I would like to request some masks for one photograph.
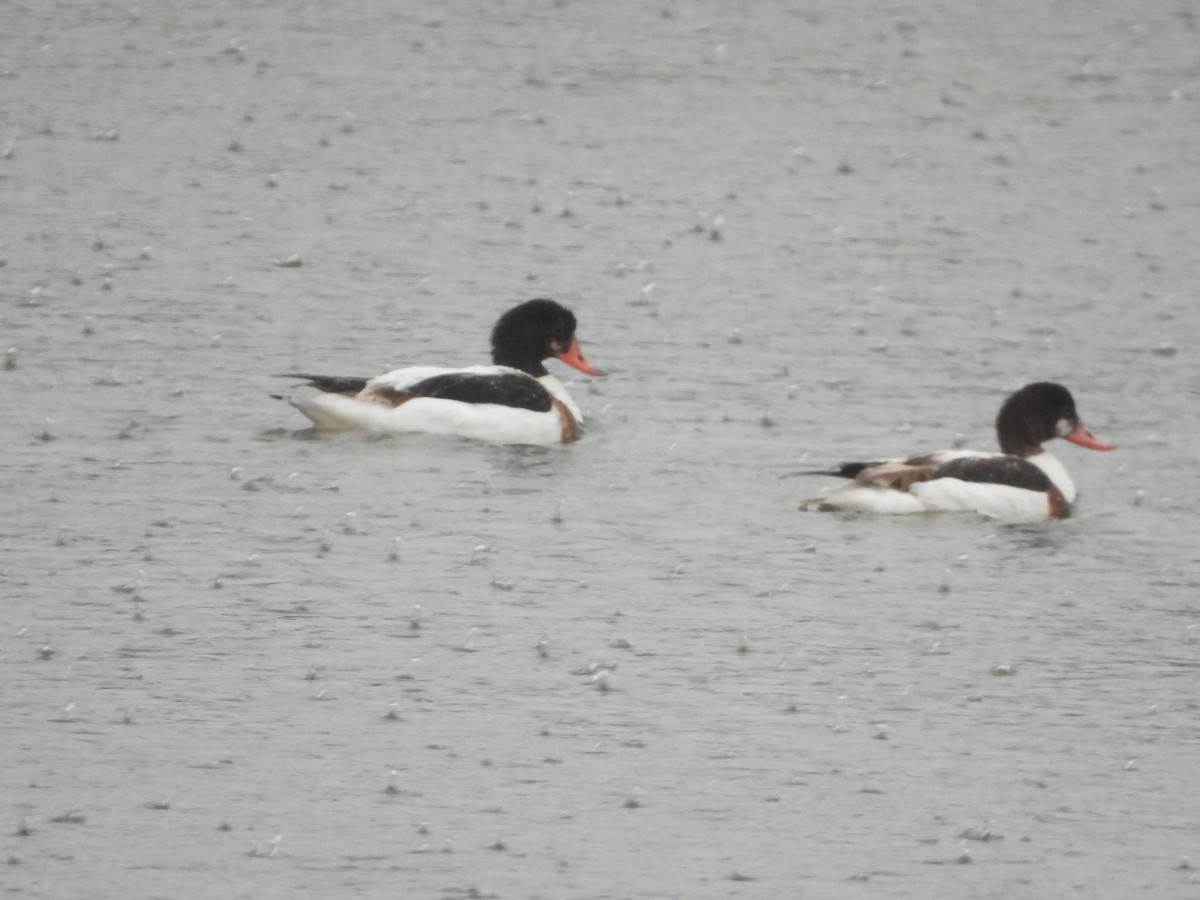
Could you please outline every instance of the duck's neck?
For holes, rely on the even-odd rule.
[[[536,378],[540,378],[549,374],[541,359],[517,352],[507,351],[501,348],[495,348],[492,355],[494,365],[510,367],[526,373]]]
[[[1028,459],[1045,452],[1040,444],[1031,442],[1023,438],[1015,438],[1000,434],[999,439],[1000,449],[1002,453]]]
[[[998,441],[1002,453],[1028,459],[1042,451],[1042,442],[1054,436],[1053,430],[1048,432],[1043,429],[1038,411],[1030,406],[1028,399],[1021,391],[1003,403],[996,419],[995,426]]]

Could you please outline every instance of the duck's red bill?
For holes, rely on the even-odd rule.
[[[563,353],[557,354],[557,358],[572,367],[590,376],[602,376],[606,373],[592,365],[584,356],[581,350],[577,339],[572,339],[570,346]]]
[[[1098,451],[1110,451],[1116,449],[1116,445],[1104,442],[1098,439],[1081,423],[1070,432],[1064,435],[1064,439],[1081,446]]]

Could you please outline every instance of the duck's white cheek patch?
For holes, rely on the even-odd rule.
[[[1073,426],[1067,419],[1059,419],[1056,424],[1055,431],[1057,437],[1062,438],[1073,430]]]

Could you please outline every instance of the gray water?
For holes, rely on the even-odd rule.
[[[0,8],[0,210],[3,448],[0,886],[12,897],[776,898],[781,897],[1198,897],[1198,536],[1196,286],[1200,281],[1200,27],[1184,2],[554,3],[21,3]],[[315,435],[273,392],[279,370],[367,375],[406,363],[482,363],[492,320],[514,300],[551,295],[576,310],[585,352],[611,376],[571,388],[589,420],[583,440],[562,448],[503,448],[450,439]],[[1010,527],[970,517],[869,518],[797,511],[822,480],[782,477],[852,457],[994,443],[990,422],[1007,392],[1042,378],[1064,382],[1112,455],[1055,446],[1081,489],[1074,517],[1041,527]]]

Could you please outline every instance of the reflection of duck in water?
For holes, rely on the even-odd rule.
[[[561,382],[544,367],[544,360],[554,357],[590,376],[604,375],[584,358],[575,335],[576,318],[568,309],[549,299],[534,299],[514,307],[500,317],[492,333],[492,365],[461,368],[413,367],[394,370],[372,378],[346,377],[288,373],[287,377],[306,379],[319,393],[285,398],[320,428],[392,433],[419,432],[454,435],[512,444],[552,444],[573,440],[583,417]]]
[[[1077,491],[1064,466],[1041,445],[1056,436],[1088,448],[1105,452],[1116,448],[1095,438],[1081,422],[1069,390],[1055,383],[1041,382],[1027,385],[1005,400],[995,422],[1001,453],[960,450],[942,451],[920,456],[843,464],[835,470],[814,473],[853,479],[852,483],[801,503],[801,508],[898,514],[934,511],[972,511],[1006,522],[1031,522],[1067,516]]]

